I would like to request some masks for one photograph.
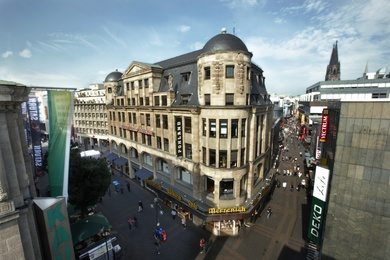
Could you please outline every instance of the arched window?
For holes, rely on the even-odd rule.
[[[169,164],[164,160],[159,158],[157,161],[157,171],[158,171],[169,174],[170,172]]]

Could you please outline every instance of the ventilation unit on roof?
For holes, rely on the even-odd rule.
[[[226,34],[227,32],[227,30],[224,26],[221,30],[222,35],[223,34]]]

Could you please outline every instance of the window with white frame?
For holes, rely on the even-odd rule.
[[[192,178],[191,173],[187,170],[181,167],[177,168],[177,179],[183,182],[190,184],[192,184]]]

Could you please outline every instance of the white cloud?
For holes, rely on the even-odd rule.
[[[7,58],[13,55],[13,52],[11,51],[4,51],[6,52],[2,53],[2,57],[5,58]]]
[[[226,3],[227,3],[227,6],[232,9],[239,8],[252,7],[256,5],[262,5],[262,6],[268,1],[266,0],[220,0],[221,2]]]
[[[105,26],[102,26],[103,30],[105,31],[107,35],[109,35],[112,40],[118,44],[125,48],[127,48],[127,46],[126,42],[121,39],[121,38],[117,36],[112,32]]]
[[[289,14],[301,12],[306,13],[312,12],[319,13],[324,10],[327,6],[327,4],[325,1],[321,0],[306,0],[300,5],[292,6],[283,8],[281,11],[287,13],[291,13]]]
[[[24,49],[23,50],[19,52],[19,56],[23,57],[24,58],[31,58],[32,56],[32,54],[30,50],[26,48]]]
[[[286,20],[282,18],[278,17],[274,19],[274,23],[279,24],[287,23],[286,22]]]
[[[177,29],[178,31],[184,33],[190,31],[191,27],[187,25],[180,25]]]

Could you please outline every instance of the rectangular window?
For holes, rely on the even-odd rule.
[[[372,93],[372,97],[373,99],[386,98],[388,97],[388,94],[386,93]]]
[[[209,136],[212,137],[216,137],[216,120],[214,119],[210,119],[209,122]]]
[[[190,172],[189,172],[186,170],[182,168],[179,168],[177,173],[178,175],[178,179],[186,183],[191,184],[192,184],[192,178]]]
[[[226,70],[225,72],[226,78],[234,78],[234,65],[226,65]]]
[[[157,149],[162,149],[162,146],[161,137],[157,137]]]
[[[247,80],[250,80],[250,67],[246,67],[246,70],[247,74],[246,72],[247,76]]]
[[[145,105],[148,106],[150,105],[149,97],[145,97]]]
[[[141,88],[142,86],[142,80],[138,80],[138,87]]]
[[[148,146],[152,146],[152,137],[150,135],[146,135],[146,139],[147,143]]]
[[[142,133],[141,136],[142,140],[142,144],[146,144],[146,135]]]
[[[226,94],[225,97],[225,104],[228,105],[234,105],[234,94],[230,93],[228,94]]]
[[[133,91],[134,89],[134,81],[132,81],[130,82],[131,88]]]
[[[214,166],[215,168],[216,164],[216,150],[214,149],[209,149],[209,164],[210,166]]]
[[[125,122],[125,112],[122,112],[122,121]]]
[[[220,150],[219,153],[219,167],[222,168],[226,168],[227,166],[227,151],[225,150]]]
[[[116,115],[115,111],[111,113],[113,114],[113,121],[116,121],[116,118],[115,113]]]
[[[206,164],[207,163],[206,148],[204,147],[202,147],[202,160],[203,164]]]
[[[154,99],[154,106],[160,106],[160,98],[159,100],[160,97],[159,96],[155,96]]]
[[[205,94],[204,97],[205,101],[205,105],[210,105],[210,94]]]
[[[222,120],[220,120],[220,138],[227,138],[228,134],[228,120],[224,119]]]
[[[188,159],[192,159],[192,146],[191,144],[187,144],[186,142],[185,147],[185,157]]]
[[[144,104],[144,100],[141,96],[139,100],[140,100],[140,105],[143,106]]]
[[[202,119],[203,131],[203,136],[206,136],[207,134],[207,128],[206,119]]]
[[[233,138],[237,138],[238,136],[238,119],[232,119],[231,122],[231,137]]]
[[[204,70],[204,79],[207,80],[211,78],[211,72],[210,67],[205,67]]]
[[[183,73],[181,74],[182,78],[183,83],[184,82],[188,82],[190,78],[190,72],[185,72],[187,73]]]
[[[145,116],[142,112],[140,115],[140,121],[141,125],[145,125]]]
[[[130,86],[128,82],[126,84],[126,90],[130,90]]]
[[[147,126],[151,126],[151,118],[150,114],[146,114],[146,124]]]
[[[185,122],[185,133],[191,133],[192,126],[191,121],[191,117],[186,117],[184,118]]]
[[[164,151],[170,152],[169,151],[169,139],[165,138],[164,139]]]
[[[241,151],[240,166],[243,167],[241,166],[245,165],[245,148],[242,148]]]
[[[181,95],[181,105],[185,105],[188,104],[189,100],[190,100],[191,94],[185,94]]]
[[[149,79],[144,79],[144,84],[145,88],[148,88],[149,86]]]
[[[131,123],[132,123],[132,119],[131,114],[132,113],[128,112],[128,122]]]
[[[137,124],[137,122],[136,113],[133,113],[133,124]]]
[[[127,98],[127,105],[130,106],[131,104],[131,99],[129,98]]]
[[[161,96],[162,102],[162,106],[167,106],[167,96]]]
[[[232,150],[231,153],[230,167],[233,168],[237,167],[237,166],[238,150]]]
[[[156,128],[160,128],[161,126],[160,115],[156,115],[155,117],[156,123]]]
[[[241,137],[245,137],[246,129],[246,119],[242,119],[241,124]]]
[[[133,106],[136,106],[136,99],[135,98],[131,98],[131,102]]]
[[[163,127],[164,129],[168,129],[168,116],[167,115],[163,115]]]

